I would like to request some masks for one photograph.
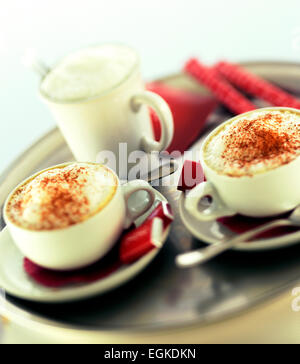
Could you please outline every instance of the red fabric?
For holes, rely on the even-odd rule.
[[[242,67],[238,65],[223,61],[218,63],[215,67],[215,69],[233,84],[246,92],[264,100],[268,102],[272,105],[278,106],[289,107],[300,109],[300,102],[298,99],[267,81],[263,79],[258,76],[251,73]]]
[[[185,91],[171,87],[159,82],[147,84],[147,89],[160,95],[168,104],[172,112],[174,120],[174,137],[172,142],[168,149],[168,152],[179,151],[182,153],[195,141],[201,132],[209,116],[215,109],[217,105],[217,101],[214,97],[195,93],[196,92]],[[161,134],[160,123],[158,118],[153,110],[151,110],[151,115],[154,132],[156,140],[159,140]]]
[[[122,265],[129,264],[139,259],[156,246],[151,243],[151,236],[152,222],[155,216],[163,219],[164,223],[164,228],[168,227],[173,220],[168,217],[164,218],[165,207],[170,213],[170,208],[168,204],[160,203],[154,210],[145,222],[138,228],[133,227],[125,232],[112,250],[103,258],[94,264],[81,269],[70,271],[57,271],[48,269],[41,267],[28,259],[24,258],[23,266],[26,273],[34,280],[43,286],[57,288],[74,284],[91,283],[104,278],[119,269]]]
[[[147,219],[148,220],[152,220],[156,217],[161,218],[163,221],[163,228],[165,229],[171,224],[174,219],[174,218],[170,204],[167,202],[163,201],[154,209]]]
[[[105,260],[98,262],[87,268],[82,269],[74,271],[67,272],[63,272],[46,269],[39,266],[25,257],[24,262],[24,269],[28,275],[38,283],[44,286],[48,287],[57,288],[69,285],[75,284],[90,283],[101,279],[106,277],[121,267],[122,264],[116,259],[109,262],[104,262]]]
[[[209,88],[219,101],[229,108],[232,112],[236,114],[240,114],[248,111],[256,109],[256,106],[253,104],[245,97],[232,86],[227,80],[220,76],[218,72],[215,69],[207,67],[199,62],[197,59],[190,59],[186,64],[184,68],[185,72],[191,76],[196,80],[202,84]]]
[[[147,221],[137,228],[127,233],[122,237],[120,247],[119,254],[121,262],[125,264],[129,264],[137,260],[152,250],[155,246],[152,241],[151,238],[153,219]]]
[[[204,173],[201,164],[197,162],[189,160],[185,161],[182,169],[181,176],[180,176],[177,189],[181,191],[185,191],[189,190],[193,188],[200,183],[201,183],[206,180],[205,179]]]
[[[218,219],[218,222],[227,228],[236,233],[240,234],[269,222],[270,222],[279,218],[279,216],[275,217],[267,218],[253,218],[240,215],[237,215],[232,217],[225,217]],[[272,238],[280,236],[294,232],[300,230],[298,227],[281,227],[270,230],[255,237],[257,238]],[[289,215],[283,215],[282,218]]]

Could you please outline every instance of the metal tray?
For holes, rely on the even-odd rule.
[[[205,244],[193,238],[184,227],[178,215],[178,200],[180,193],[173,187],[157,187],[166,196],[172,205],[176,216],[168,241],[159,255],[152,264],[135,279],[112,292],[89,300],[67,304],[44,304],[27,302],[8,295],[3,290],[0,296],[0,312],[12,319],[30,326],[41,325],[45,328],[58,327],[76,330],[103,331],[141,331],[171,329],[191,325],[199,325],[219,320],[247,309],[278,294],[292,286],[300,279],[300,245],[275,251],[256,253],[230,251],[203,266],[182,271],[174,266],[174,257],[179,253]],[[0,178],[0,207],[11,189],[27,176],[40,169],[73,159],[59,131],[55,129],[41,139],[12,164]],[[243,64],[254,72],[278,84],[296,95],[300,93],[300,64],[265,62]],[[198,92],[204,92],[199,86],[179,73],[162,80],[175,87],[192,89]],[[220,107],[210,118],[207,131],[220,122],[231,116],[225,109]],[[191,150],[200,147],[199,140]],[[1,218],[0,227],[5,227]],[[260,101],[258,106],[265,106]]]

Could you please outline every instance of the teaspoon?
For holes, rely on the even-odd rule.
[[[221,242],[216,244],[210,245],[209,247],[203,248],[188,252],[177,255],[175,261],[177,266],[181,268],[187,268],[202,264],[237,245],[238,243],[245,242],[249,241],[257,235],[280,226],[300,226],[300,204],[291,214],[288,218],[284,219],[280,219],[265,224],[259,227],[253,229],[235,237],[225,242]]]

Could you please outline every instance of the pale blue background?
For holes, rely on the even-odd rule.
[[[0,152],[0,171],[35,140],[55,125],[45,106],[40,103],[37,96],[38,77],[22,67],[20,59],[26,48],[36,48],[42,58],[50,64],[69,51],[90,44],[107,41],[119,41],[133,46],[141,53],[144,77],[148,79],[178,71],[186,59],[192,55],[196,55],[206,62],[212,62],[221,58],[227,58],[234,61],[245,60],[287,60],[298,61],[300,56],[300,0],[275,1],[271,0],[253,0],[249,1],[229,0],[86,0],[12,0],[8,1],[0,0],[0,104],[1,135]]]

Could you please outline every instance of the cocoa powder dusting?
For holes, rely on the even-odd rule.
[[[89,214],[89,200],[82,192],[87,179],[81,177],[86,174],[87,170],[83,167],[78,168],[67,171],[61,169],[60,173],[51,174],[39,180],[39,187],[43,192],[43,201],[38,205],[39,213],[39,225],[42,226],[42,230],[50,230],[57,227],[58,220],[60,229],[77,223],[81,220],[83,216]],[[32,187],[28,184],[18,191],[18,193],[25,192],[23,198],[18,200],[17,198],[13,199],[8,210],[12,210],[20,216],[22,216],[29,203],[30,204],[34,204],[35,195],[31,193]]]
[[[233,165],[246,169],[252,165],[262,162],[265,163],[270,163],[278,165],[287,164],[295,158],[300,148],[300,124],[294,123],[288,127],[282,127],[283,118],[281,114],[276,114],[269,113],[261,115],[254,119],[244,119],[235,125],[230,130],[223,138],[225,147],[221,156],[226,164]]]

